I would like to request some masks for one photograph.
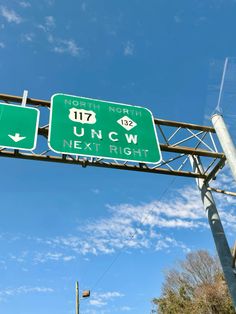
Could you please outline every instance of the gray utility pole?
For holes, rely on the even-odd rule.
[[[222,268],[226,282],[228,286],[233,302],[235,308],[236,310],[236,277],[234,273],[234,269],[232,267],[233,258],[225,235],[224,230],[217,210],[211,191],[207,188],[209,188],[208,183],[201,178],[196,179],[198,188],[199,188],[201,194],[201,198],[206,212],[213,237]],[[191,156],[190,159],[193,170],[197,172],[203,173],[203,167],[200,160],[198,156]]]
[[[224,152],[230,168],[232,172],[234,178],[236,181],[236,150],[232,139],[229,133],[226,125],[222,116],[223,115],[218,114],[214,114],[212,117],[212,123],[214,127],[219,140]]]
[[[79,284],[77,280],[76,283],[76,312],[75,310],[76,314],[79,314],[80,310],[79,312]]]

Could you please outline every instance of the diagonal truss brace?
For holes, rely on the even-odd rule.
[[[0,148],[0,157],[6,157],[65,163],[79,165],[83,167],[91,166],[127,170],[164,174],[187,177],[202,178],[208,181],[212,180],[218,172],[224,165],[225,161],[225,157],[223,153],[218,152],[217,147],[215,131],[213,127],[173,121],[158,119],[154,119],[155,124],[159,135],[160,145],[163,157],[162,161],[159,165],[154,164],[136,163],[135,162],[104,159],[100,158],[82,157],[78,155],[74,156],[62,154],[56,154],[49,149],[47,144],[48,130],[48,124],[40,126],[38,131],[39,137],[43,139],[40,143],[39,147],[34,151],[30,152],[26,152],[19,150]],[[47,108],[46,112],[49,114],[50,107],[50,102],[45,100],[27,98],[27,105],[36,107],[43,112],[44,116],[46,114],[44,108]],[[202,158],[204,172],[193,172],[192,168],[188,159],[189,156],[197,156]],[[22,102],[22,96],[17,96],[4,94],[0,94],[0,101],[16,104]]]

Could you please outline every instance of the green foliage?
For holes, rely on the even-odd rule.
[[[152,301],[157,307],[156,313],[161,314],[234,314],[235,312],[229,295],[228,290],[221,271],[218,259],[209,255],[209,252],[201,250],[188,254],[185,260],[179,263],[177,267],[166,272],[165,279],[162,289],[162,294],[160,298],[156,298]]]

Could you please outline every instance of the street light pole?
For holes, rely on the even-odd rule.
[[[77,280],[76,283],[76,314],[79,314],[79,284]]]
[[[76,283],[75,287],[76,293],[76,303],[75,314],[79,314],[80,312],[80,302],[79,287],[79,283],[77,280]],[[86,298],[90,297],[90,290],[86,290],[82,291],[82,298]]]

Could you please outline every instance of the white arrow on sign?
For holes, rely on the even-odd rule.
[[[9,135],[11,134],[7,135],[15,142],[18,142],[26,138],[26,137],[21,136],[19,135],[21,134],[17,133],[14,135]]]

